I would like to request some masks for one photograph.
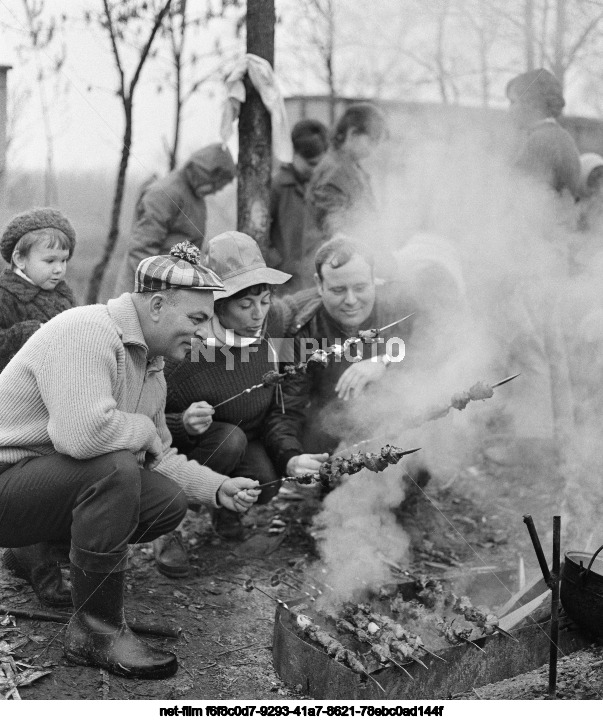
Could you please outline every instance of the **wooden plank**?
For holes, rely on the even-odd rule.
[[[524,588],[512,595],[510,599],[501,607],[497,609],[497,615],[501,618],[532,600],[546,590],[547,586],[542,575],[540,571],[531,578]]]
[[[532,616],[540,607],[545,608],[547,604],[550,613],[551,599],[550,601],[551,590],[549,588],[530,602],[499,619],[499,626],[504,630],[509,631],[517,626],[523,620]],[[530,619],[534,622],[538,622],[538,617]]]

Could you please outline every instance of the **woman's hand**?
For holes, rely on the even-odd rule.
[[[192,404],[184,411],[182,419],[185,430],[187,434],[192,436],[196,435],[200,435],[206,432],[211,424],[213,419],[214,409],[211,405],[204,401],[200,401]]]

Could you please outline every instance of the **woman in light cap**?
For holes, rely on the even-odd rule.
[[[228,231],[213,238],[208,243],[205,264],[222,279],[226,290],[215,293],[215,314],[212,320],[207,347],[194,352],[181,363],[166,363],[165,374],[167,385],[166,419],[176,447],[187,456],[225,474],[235,471],[263,483],[277,479],[277,474],[261,440],[264,418],[275,405],[275,386],[254,390],[216,408],[221,402],[260,382],[265,372],[278,370],[278,357],[270,337],[281,337],[283,333],[282,307],[274,307],[270,316],[273,286],[287,282],[291,275],[267,267],[257,243],[248,235],[235,231]],[[188,559],[177,533],[156,542],[155,556],[159,571],[171,577],[184,577],[189,571]],[[222,537],[240,539],[243,531],[240,515],[221,508],[214,511],[213,526]],[[266,503],[279,491],[279,483],[263,488],[258,503]]]

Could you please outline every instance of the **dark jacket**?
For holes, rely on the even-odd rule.
[[[64,281],[60,281],[53,290],[45,290],[25,280],[8,268],[0,272],[0,371],[4,368],[10,360],[41,325],[62,312],[76,306],[75,299],[71,290]]]
[[[146,185],[136,205],[134,222],[128,242],[128,249],[117,282],[114,295],[133,291],[135,272],[141,260],[149,256],[167,254],[173,245],[188,239],[200,248],[205,238],[207,212],[205,199],[196,195],[196,189],[220,179],[229,181],[234,178],[235,167],[229,152],[217,144],[196,151],[182,168],[173,171],[165,177]]]
[[[311,285],[314,272],[314,256],[317,248],[337,231],[353,233],[360,221],[365,222],[376,212],[376,204],[369,177],[365,170],[346,153],[340,150],[330,149],[321,160],[314,172],[306,190],[304,222],[302,282],[306,288]]]
[[[267,264],[284,272],[290,273],[292,277],[287,284],[287,291],[292,292],[299,288],[301,266],[303,258],[303,235],[305,204],[304,199],[307,183],[301,180],[291,164],[282,166],[272,179],[270,202],[270,213],[271,219],[269,247],[267,257]]]
[[[525,173],[543,182],[558,193],[569,192],[574,199],[580,197],[580,161],[579,154],[576,144],[571,135],[554,120],[550,118],[536,124],[529,129],[524,143],[516,160],[517,167]]]
[[[303,428],[307,419],[316,422],[316,414],[328,406],[332,408],[344,403],[337,399],[334,389],[339,378],[351,363],[344,358],[337,362],[332,356],[327,367],[314,367],[305,374],[296,374],[286,379],[282,386],[285,413],[275,405],[264,421],[264,444],[279,473],[285,473],[287,464],[290,458],[305,452],[302,442]],[[342,343],[347,336],[328,315],[316,290],[308,289],[282,299],[288,307],[286,334],[294,337],[296,361],[300,358],[303,339],[316,339],[322,349],[334,343]],[[378,288],[375,305],[371,314],[363,325],[363,329],[382,327],[395,320],[413,312],[408,301],[394,284],[387,284]],[[413,326],[408,320],[403,326],[390,329],[383,334],[384,343],[373,346],[372,353],[384,354],[386,341],[391,337],[400,336],[406,340]],[[370,357],[369,349],[364,349],[363,358]]]

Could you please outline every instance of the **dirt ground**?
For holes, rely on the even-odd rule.
[[[272,665],[271,644],[275,604],[257,591],[246,592],[242,584],[250,577],[255,584],[286,599],[297,597],[295,578],[302,578],[304,567],[317,557],[309,530],[320,503],[314,490],[278,496],[267,507],[255,509],[245,518],[247,539],[242,543],[225,542],[213,533],[207,513],[189,514],[185,531],[194,573],[188,580],[170,580],[157,573],[149,544],[134,549],[128,579],[126,601],[128,619],[182,628],[179,639],[151,639],[155,645],[175,651],[181,664],[176,677],[161,681],[135,681],[119,678],[98,669],[72,666],[62,658],[62,624],[17,620],[0,626],[0,662],[9,653],[22,671],[47,673],[17,690],[22,699],[294,699],[305,698],[279,680]],[[521,515],[532,512],[548,555],[548,531],[555,508],[556,489],[546,465],[524,455],[513,463],[502,462],[494,451],[476,458],[475,464],[451,479],[433,479],[424,490],[410,494],[398,518],[412,538],[414,567],[437,577],[438,573],[494,565],[498,569],[515,569],[522,555],[529,572],[537,572],[533,549]],[[559,660],[559,698],[603,698],[603,648],[593,647]],[[545,668],[480,689],[458,698],[503,699],[545,698],[549,668]],[[0,567],[0,597],[4,606],[40,608],[28,585]],[[285,568],[292,585],[272,588],[270,581],[276,570]],[[272,536],[268,531],[275,516],[284,522],[285,532]]]

